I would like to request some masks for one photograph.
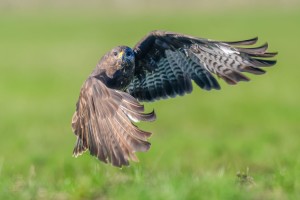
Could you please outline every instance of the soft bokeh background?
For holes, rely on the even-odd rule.
[[[0,5],[0,149],[0,199],[186,199],[300,199],[300,99],[299,88],[300,2],[295,0],[240,1],[236,0],[196,1],[189,0],[181,1],[138,1],[129,0],[99,1],[1,0]],[[222,40],[238,40],[259,36],[259,43],[269,42],[271,51],[279,51],[278,64],[262,76],[250,76],[253,81],[235,86],[229,86],[221,82],[223,90],[207,92],[196,88],[192,95],[145,105],[148,111],[155,108],[158,118],[156,122],[139,126],[154,133],[151,139],[152,147],[148,153],[139,153],[140,163],[132,163],[130,168],[118,169],[101,163],[87,153],[76,159],[71,156],[75,138],[71,130],[70,123],[81,85],[92,70],[100,57],[111,48],[120,44],[132,46],[145,34],[153,29],[161,29],[189,34],[206,38]]]

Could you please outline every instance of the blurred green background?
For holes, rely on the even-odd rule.
[[[300,96],[299,61],[300,11],[300,1],[240,1],[234,0],[218,1],[135,1],[131,0],[97,1],[34,1],[2,0],[0,4],[0,133],[0,199],[182,199],[300,199]],[[230,87],[220,80],[223,90],[207,92],[195,87],[193,94],[145,105],[147,110],[155,109],[158,117],[156,122],[140,124],[140,127],[154,133],[150,140],[153,145],[148,153],[139,153],[140,162],[131,164],[128,168],[118,169],[99,162],[87,153],[76,159],[71,156],[75,139],[70,124],[81,85],[103,54],[115,46],[122,45],[132,46],[148,32],[157,29],[168,30],[216,40],[239,40],[259,36],[259,43],[269,42],[271,51],[279,51],[278,64],[262,76],[250,76],[253,81]]]

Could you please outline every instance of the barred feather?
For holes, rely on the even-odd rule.
[[[194,80],[197,85],[205,90],[220,89],[220,86],[217,81],[211,74],[215,74],[229,84],[236,84],[241,81],[249,81],[250,79],[242,73],[246,72],[258,75],[266,72],[260,67],[268,67],[277,64],[275,60],[262,59],[274,57],[277,53],[272,53],[266,52],[268,48],[267,43],[257,47],[250,47],[258,41],[257,37],[247,40],[228,42],[221,42],[185,35],[169,32],[159,31],[155,31],[150,33],[137,44],[134,49],[136,56],[136,67],[135,76],[133,80],[129,85],[127,89],[129,93],[140,101],[152,101],[186,94],[192,91],[191,80]],[[144,66],[151,66],[150,68]]]
[[[150,148],[150,144],[147,140],[151,135],[151,133],[140,130],[132,123],[132,119],[130,116],[140,121],[155,121],[155,112],[143,113],[144,107],[140,104],[130,95],[121,91],[110,89],[105,86],[101,81],[91,77],[85,83],[81,90],[81,91],[76,111],[73,116],[72,123],[72,127],[74,132],[77,137],[77,141],[73,152],[74,156],[81,155],[85,150],[89,149],[91,155],[95,156],[100,160],[106,163],[112,163],[112,165],[120,167],[124,165],[129,165],[129,160],[138,161],[138,160],[134,152],[141,151],[146,151]]]

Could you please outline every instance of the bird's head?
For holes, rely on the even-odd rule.
[[[134,58],[134,54],[133,50],[129,47],[125,46],[120,46],[116,47],[110,51],[111,57],[115,58],[117,62],[118,62],[122,65],[131,65],[133,64],[135,59]]]
[[[135,60],[135,56],[133,51],[130,47],[124,46],[118,46],[114,48],[111,51],[106,54],[105,58],[101,63],[105,70],[108,77],[113,78],[118,76],[128,77],[132,76],[134,72]]]
[[[126,87],[130,82],[133,77],[135,68],[135,55],[133,51],[130,47],[124,46],[117,46],[110,51],[104,56],[102,58],[99,62],[95,70],[93,71],[92,76],[98,77],[102,77],[103,81],[107,83],[109,87],[118,89]]]

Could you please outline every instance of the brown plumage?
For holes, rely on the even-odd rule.
[[[146,139],[152,134],[138,129],[135,125],[131,123],[130,117],[142,121],[151,121],[155,120],[155,115],[153,112],[148,114],[143,114],[144,107],[138,103],[135,99],[128,94],[124,92],[108,88],[98,79],[90,77],[85,83],[82,89],[81,88],[80,98],[77,104],[77,108],[72,120],[72,127],[75,134],[78,137],[74,152],[75,157],[79,155],[88,148],[89,148],[91,155],[95,156],[100,160],[111,163],[116,166],[127,165],[129,159],[136,161],[138,160],[134,153],[136,151],[147,151],[151,145]]]
[[[220,86],[212,74],[215,74],[229,84],[235,84],[241,81],[250,81],[243,73],[262,74],[266,72],[260,67],[268,67],[274,65],[276,61],[265,58],[275,57],[276,53],[267,53],[268,44],[257,47],[243,47],[256,44],[257,38],[247,40],[231,42],[220,42],[164,31],[153,31],[146,36],[132,49],[125,46],[118,46],[103,56],[94,70],[82,86],[72,121],[72,130],[78,138],[73,152],[75,156],[81,155],[85,150],[89,150],[91,155],[96,156],[99,160],[120,167],[124,165],[129,165],[129,160],[138,161],[135,152],[146,151],[150,148],[150,144],[147,140],[151,133],[140,130],[133,122],[155,120],[155,112],[144,113],[144,107],[138,101],[150,101],[182,95],[192,92],[192,79],[200,87],[205,90],[220,89]]]

